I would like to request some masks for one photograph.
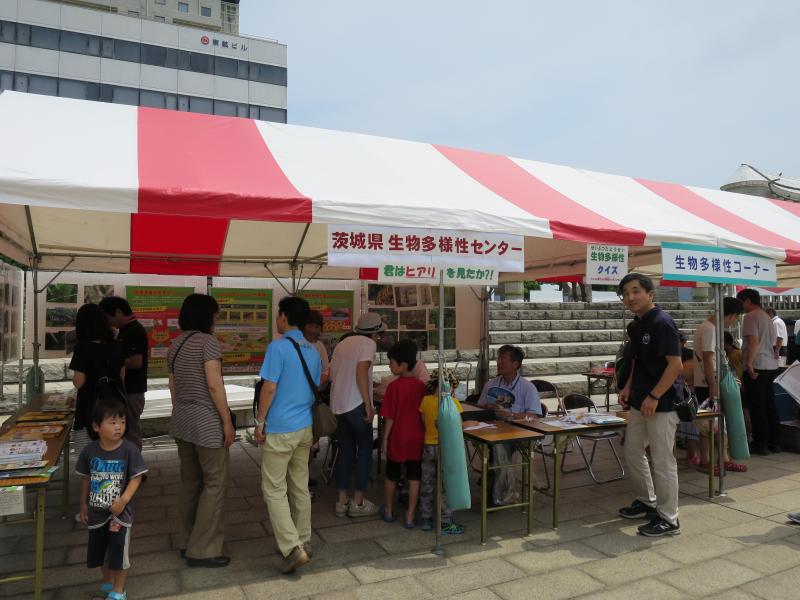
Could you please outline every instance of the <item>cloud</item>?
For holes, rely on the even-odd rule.
[[[799,94],[800,38],[796,33],[800,4],[793,0],[758,3],[742,0],[647,2],[574,0],[570,2],[442,0],[393,2],[305,0],[301,2],[245,0],[241,6],[241,32],[275,38],[289,45],[289,120],[293,123],[439,143],[616,173],[718,188],[741,162],[751,162],[765,170],[800,175],[800,157],[795,149],[800,132],[796,98]]]

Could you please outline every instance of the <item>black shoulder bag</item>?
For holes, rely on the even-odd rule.
[[[336,431],[337,425],[337,421],[336,417],[332,412],[329,406],[323,403],[318,386],[314,382],[310,374],[309,370],[298,343],[290,337],[286,336],[286,338],[294,347],[298,355],[306,378],[312,391],[314,397],[314,401],[312,409],[312,432],[315,440],[332,435]]]

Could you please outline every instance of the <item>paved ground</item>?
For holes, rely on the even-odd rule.
[[[175,536],[179,462],[173,447],[145,451],[151,477],[140,491],[133,535],[129,595],[132,599],[144,598],[249,600],[295,598],[452,598],[489,600],[493,599],[632,598],[666,599],[687,597],[779,600],[800,598],[800,527],[787,524],[785,512],[800,507],[800,455],[786,453],[753,459],[748,473],[728,476],[729,496],[708,502],[705,475],[681,466],[681,536],[654,540],[635,535],[637,524],[618,518],[615,510],[630,501],[628,480],[594,486],[584,472],[567,476],[562,506],[562,525],[556,532],[549,528],[551,498],[537,494],[534,534],[526,538],[524,515],[514,510],[490,516],[490,542],[480,546],[477,510],[460,512],[457,519],[467,525],[467,535],[446,539],[446,555],[440,559],[430,554],[434,535],[379,522],[336,518],[333,512],[334,490],[322,487],[313,506],[315,558],[299,575],[281,576],[269,521],[259,491],[258,451],[243,441],[232,447],[232,478],[226,508],[226,549],[233,559],[228,569],[187,569],[178,555]],[[59,600],[89,598],[99,574],[84,568],[86,531],[71,519],[60,520],[60,492],[54,491],[49,498],[46,553],[45,598]],[[33,533],[31,524],[0,528],[0,572],[10,573],[33,565]],[[0,585],[0,598],[32,598],[30,582]],[[608,466],[608,449],[600,451],[604,468]]]

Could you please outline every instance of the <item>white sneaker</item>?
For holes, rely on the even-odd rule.
[[[345,503],[339,503],[337,500],[335,507],[335,515],[338,517],[344,517],[348,515],[348,512],[352,502],[349,501]]]
[[[797,524],[800,524],[800,511],[796,512],[794,512],[788,513],[787,517],[793,522]]]
[[[366,498],[364,498],[361,505],[357,505],[354,501],[350,503],[350,506],[348,512],[348,516],[355,518],[358,517],[369,517],[378,514],[379,510],[378,506],[377,506]]]

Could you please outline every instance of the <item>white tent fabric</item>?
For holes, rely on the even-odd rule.
[[[38,252],[42,268],[92,271],[245,276],[288,275],[302,267],[306,276],[320,268],[319,276],[353,278],[354,271],[325,267],[326,224],[359,224],[441,228],[526,235],[526,266],[529,276],[582,272],[587,241],[630,245],[633,265],[658,263],[657,245],[663,241],[679,241],[739,248],[792,264],[800,264],[800,204],[607,174],[556,165],[414,142],[305,127],[15,93],[2,92],[0,102],[0,253],[24,263]]]

